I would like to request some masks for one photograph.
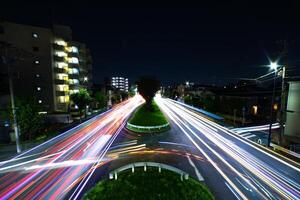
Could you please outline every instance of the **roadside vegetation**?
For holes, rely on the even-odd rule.
[[[127,127],[129,130],[137,132],[147,133],[158,132],[162,132],[170,129],[170,127],[167,120],[164,115],[154,101],[152,101],[149,108],[149,105],[145,103],[139,108],[138,108],[128,122]],[[140,126],[145,128],[138,128],[133,126]],[[163,127],[153,128],[153,126],[161,126]]]
[[[118,180],[105,180],[101,181],[84,196],[84,200],[120,200],[129,199],[134,200],[141,199],[146,200],[150,199],[179,200],[210,200],[214,199],[213,195],[210,192],[206,186],[199,182],[191,178],[181,181],[180,175],[170,171],[162,170],[160,174],[156,168],[147,168],[146,173],[142,168],[138,168],[133,174],[130,170],[118,174]]]

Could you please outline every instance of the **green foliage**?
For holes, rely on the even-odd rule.
[[[25,140],[32,139],[38,136],[38,132],[39,132],[43,125],[43,123],[44,115],[38,114],[41,110],[40,106],[35,99],[23,99],[25,100],[16,99],[15,103],[17,120],[20,128],[21,135],[20,135],[22,140]],[[8,107],[4,114],[8,118],[10,119],[12,125],[14,121],[13,118],[13,114],[12,110],[10,105],[10,107]]]
[[[152,126],[163,125],[167,123],[167,121],[165,117],[158,107],[154,101],[152,101],[151,108],[152,108],[151,110],[147,109],[146,104],[142,105],[134,114],[133,116],[129,121],[129,123],[134,124],[132,125],[147,126]]]
[[[103,92],[99,91],[95,93],[94,96],[95,101],[96,99],[97,104],[97,108],[105,108],[107,105],[107,97]]]
[[[90,103],[92,99],[89,93],[86,89],[82,88],[80,88],[78,93],[71,94],[70,97],[73,103],[78,106],[79,112],[80,112],[80,116],[81,116],[82,110],[86,108],[86,106]]]
[[[181,181],[180,179],[180,175],[170,171],[163,170],[160,174],[157,168],[148,168],[145,173],[142,168],[136,168],[135,172],[127,171],[118,174],[118,180],[104,180],[100,182],[91,190],[85,195],[84,200],[120,200],[129,199],[134,200],[141,199],[146,200],[150,199],[183,200],[197,200],[201,199],[206,200],[210,200],[214,199],[214,198],[207,188],[202,184],[198,182],[191,178],[187,180]]]

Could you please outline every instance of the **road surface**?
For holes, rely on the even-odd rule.
[[[191,144],[197,149],[199,156],[204,157],[210,166],[200,170],[204,174],[209,174],[208,180],[210,189],[219,197],[223,194],[225,188],[231,191],[235,198],[240,199],[300,199],[300,169],[298,164],[287,162],[276,155],[270,153],[261,147],[259,147],[229,130],[184,107],[171,100],[157,97],[155,99],[159,106],[168,118],[171,124],[172,128],[178,130],[184,135],[181,139],[181,143]],[[227,196],[222,196],[226,199],[230,199],[233,197]]]
[[[101,162],[105,154],[115,139],[123,128],[126,121],[130,114],[144,101],[140,96],[136,96],[119,104],[110,110],[85,122],[78,126],[28,151],[17,156],[11,160],[0,162],[0,199],[62,199],[67,196],[72,199],[77,199],[94,172],[97,164]]]

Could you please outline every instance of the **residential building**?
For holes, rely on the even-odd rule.
[[[5,22],[0,22],[0,41],[10,45],[5,56],[16,58],[13,63],[1,65],[12,76],[12,80],[15,96],[20,98],[35,97],[37,101],[45,111],[67,111],[70,100],[70,94],[78,92],[81,87],[87,88],[91,87],[92,78],[91,74],[92,66],[92,61],[90,52],[84,44],[72,40],[72,30],[69,26],[54,25],[50,28],[48,28]],[[14,49],[13,51],[9,49]],[[6,81],[8,82],[8,77]]]
[[[111,80],[111,85],[112,87],[120,90],[121,91],[128,92],[129,90],[129,83],[128,78],[120,77],[112,77]]]

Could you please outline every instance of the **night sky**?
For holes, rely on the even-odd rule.
[[[154,75],[165,84],[177,83],[188,80],[198,83],[222,84],[235,81],[239,78],[253,78],[268,72],[268,67],[262,66],[269,63],[267,56],[275,58],[280,48],[276,41],[285,39],[289,40],[289,54],[290,74],[297,75],[300,62],[300,13],[298,5],[284,0],[279,4],[254,5],[244,1],[240,3],[205,5],[199,7],[187,8],[176,6],[178,8],[113,8],[109,6],[90,4],[85,5],[73,3],[66,5],[55,3],[43,5],[26,3],[26,5],[17,7],[13,6],[1,6],[0,11],[2,18],[13,22],[50,27],[52,22],[70,26],[73,31],[73,39],[86,43],[91,50],[94,62],[94,81],[98,83],[102,82],[104,78],[112,75],[129,77],[131,81],[142,75]]]

